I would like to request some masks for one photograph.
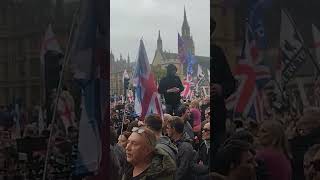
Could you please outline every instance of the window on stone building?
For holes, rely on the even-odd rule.
[[[30,62],[30,73],[31,77],[39,77],[40,75],[40,60],[38,59],[32,59]]]
[[[7,64],[8,63],[0,63],[0,79],[2,80],[6,80],[8,75]]]
[[[20,62],[18,63],[17,64],[17,68],[19,77],[24,78],[26,74],[25,67],[25,63],[24,62]]]
[[[1,89],[0,87],[0,105],[7,105],[8,103],[8,98],[9,96],[8,91],[6,87],[2,87]]]
[[[6,9],[2,8],[0,11],[0,25],[5,25],[7,23],[6,18],[7,18],[6,15]]]
[[[30,38],[30,45],[32,50],[39,49],[40,47],[40,42],[38,37],[34,37]]]
[[[8,42],[6,39],[0,39],[0,55],[2,55],[2,56],[7,54]]]
[[[14,97],[17,98],[21,99],[24,103],[25,102],[26,92],[24,87],[17,87],[15,91]]]
[[[36,105],[40,103],[39,99],[40,95],[40,87],[38,86],[32,86],[31,88],[31,92],[30,96],[31,102],[33,105]]]
[[[23,39],[19,39],[18,41],[17,39],[17,49],[18,47],[17,51],[19,55],[22,55],[23,53],[23,48],[24,50],[23,46],[24,48]]]
[[[5,103],[5,99],[4,88],[0,88],[0,105],[5,105],[6,101]]]

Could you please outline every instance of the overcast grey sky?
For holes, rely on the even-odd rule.
[[[177,52],[177,33],[181,32],[181,28],[183,21],[183,9],[185,5],[188,21],[195,45],[196,55],[206,56],[210,56],[210,43],[209,39],[210,27],[210,0],[111,0],[110,5],[111,10],[110,15],[110,27],[111,49],[116,58],[119,58],[121,52],[124,57],[130,56],[131,61],[136,61],[140,38],[143,37],[149,61],[152,62],[155,52],[158,34],[158,30],[160,30],[163,43],[163,49],[172,52]]]

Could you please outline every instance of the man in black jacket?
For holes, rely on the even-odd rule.
[[[180,94],[184,89],[184,88],[180,79],[176,74],[177,70],[176,66],[172,64],[169,64],[167,67],[167,76],[163,78],[160,80],[159,89],[159,93],[164,95],[166,106],[167,113],[172,115],[177,113],[177,110],[180,105],[180,102],[181,98]]]
[[[236,89],[235,81],[224,53],[221,48],[215,45],[211,38],[211,51],[212,53],[210,66],[211,64],[211,76],[210,87],[211,85],[210,95],[213,102],[212,106],[213,110],[211,121],[210,124],[212,124],[211,139],[212,139],[211,143],[211,147],[216,147],[213,149],[217,150],[219,145],[223,142],[226,132],[225,121],[226,123],[226,114],[225,99],[231,95]],[[211,26],[214,32],[216,22],[212,19]],[[211,151],[211,156],[209,157],[214,157],[215,151]]]
[[[195,161],[194,160],[195,155],[196,155],[192,145],[191,144],[190,139],[186,138],[183,132],[184,130],[184,124],[183,120],[179,117],[178,116],[174,116],[171,121],[168,122],[167,129],[168,135],[173,141],[178,148],[177,161],[177,163],[176,180],[194,180],[195,178],[194,173],[192,172]]]

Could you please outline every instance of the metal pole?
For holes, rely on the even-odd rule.
[[[65,69],[67,62],[68,64],[69,57],[70,45],[71,35],[72,35],[75,22],[75,18],[77,13],[77,10],[74,15],[71,27],[71,30],[70,30],[67,44],[66,51],[64,58],[64,62],[60,75],[60,77],[57,91],[57,95],[55,101],[54,109],[51,123],[50,132],[46,153],[46,157],[44,167],[43,175],[42,180],[45,180],[46,176],[48,162],[49,150],[52,139],[52,134],[55,121],[57,106],[58,105],[61,92],[61,88],[62,84],[63,76]]]

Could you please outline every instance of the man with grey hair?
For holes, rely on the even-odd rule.
[[[165,180],[174,180],[175,173],[176,169],[175,163],[169,155],[161,149],[156,147],[157,141],[156,137],[152,130],[145,127],[135,127],[132,129],[132,133],[128,139],[128,143],[126,147],[126,155],[128,163],[130,164],[125,171],[122,180],[138,180],[142,179]]]

